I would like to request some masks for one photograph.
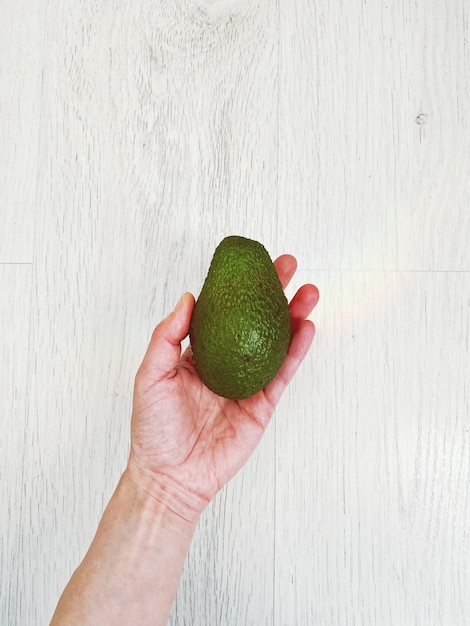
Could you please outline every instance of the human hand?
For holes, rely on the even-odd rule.
[[[181,342],[188,335],[191,317],[195,302],[193,295],[186,292],[173,312],[155,328],[147,351],[135,379],[131,435],[131,449],[128,468],[133,474],[135,484],[164,503],[169,509],[186,520],[194,521],[223,485],[235,475],[252,453],[265,430],[281,395],[305,356],[313,340],[315,331],[313,323],[306,319],[318,302],[319,294],[315,285],[306,284],[299,289],[289,304],[292,320],[292,338],[286,358],[275,378],[261,392],[242,400],[229,400],[216,395],[204,385],[193,364],[189,346],[181,355]],[[296,259],[290,255],[281,255],[274,263],[283,287],[287,286],[297,267]]]

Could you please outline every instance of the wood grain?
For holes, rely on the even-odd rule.
[[[1,0],[0,39],[0,249],[0,263],[31,263],[33,258],[34,224],[38,169],[38,147],[40,127],[41,83],[44,20],[44,3],[27,0]]]
[[[470,109],[469,7],[466,1],[371,3],[361,1],[316,3],[305,1],[280,3],[280,74],[279,229],[287,248],[298,251],[301,266],[322,269],[422,269],[469,270],[470,199],[470,120],[463,112]]]
[[[15,624],[28,623],[22,618],[27,616],[31,598],[25,578],[29,578],[29,543],[30,537],[29,516],[31,503],[29,497],[29,484],[35,477],[24,470],[31,451],[26,425],[28,398],[30,339],[29,331],[32,277],[31,265],[0,265],[0,475],[0,526],[2,530],[0,541],[0,623],[5,624]]]

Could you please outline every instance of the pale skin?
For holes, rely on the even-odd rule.
[[[131,431],[131,447],[128,464],[103,515],[90,548],[63,592],[50,626],[163,626],[167,624],[183,567],[200,514],[217,493],[245,463],[259,442],[282,394],[307,353],[314,337],[315,327],[308,317],[319,300],[318,289],[307,283],[299,289],[289,304],[292,321],[292,337],[287,356],[276,377],[265,389],[245,400],[228,400],[215,395],[203,384],[192,363],[190,348],[181,353],[181,343],[188,334],[191,316],[195,302],[191,293],[185,293],[172,313],[157,326],[135,379]],[[295,273],[297,262],[292,255],[281,255],[274,263],[284,289]]]

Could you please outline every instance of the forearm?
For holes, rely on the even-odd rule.
[[[136,489],[135,482],[126,469],[104,513],[93,541],[83,561],[73,575],[62,595],[50,626],[105,626],[109,625],[118,626],[166,626],[184,563],[197,522],[184,519],[172,511],[164,501],[146,493],[145,489]]]

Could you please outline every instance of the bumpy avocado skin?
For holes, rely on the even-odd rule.
[[[273,263],[267,251],[260,242],[238,236],[230,236],[222,240],[215,250],[207,275],[193,312],[190,328],[190,339],[193,361],[205,385],[218,395],[232,399],[243,399],[260,391],[274,378],[286,356],[291,336],[291,318],[287,300]]]

